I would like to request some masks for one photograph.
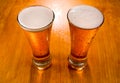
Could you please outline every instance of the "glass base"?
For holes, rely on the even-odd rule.
[[[33,59],[33,65],[35,65],[39,70],[43,70],[49,68],[51,65],[51,58],[48,58],[48,59],[44,61],[38,60]]]
[[[68,66],[73,69],[78,70],[83,70],[87,65],[87,58],[81,59],[78,60],[80,61],[70,58],[69,56],[68,61]]]

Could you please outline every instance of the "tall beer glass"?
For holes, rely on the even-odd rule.
[[[70,9],[68,12],[67,16],[69,24],[71,35],[71,53],[68,59],[69,65],[71,67],[74,69],[81,70],[87,65],[87,55],[89,47],[93,39],[94,38],[97,31],[100,26],[101,24],[102,26],[103,20],[103,15],[97,8],[90,6],[86,5],[82,5],[80,6],[76,6]]]
[[[51,64],[51,59],[49,49],[49,47],[50,33],[52,25],[54,18],[54,12],[50,9],[44,6],[31,6],[26,8],[21,11],[20,12],[18,15],[18,22],[21,26],[22,30],[23,28],[27,38],[28,39],[33,52],[33,64],[39,69],[43,69],[48,68]]]

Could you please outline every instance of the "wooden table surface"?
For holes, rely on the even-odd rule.
[[[0,83],[120,83],[120,30],[120,1],[118,0],[0,0]],[[69,27],[66,15],[67,15],[67,11],[72,7],[77,5],[81,5],[82,4],[86,4],[94,6],[101,10],[103,12],[105,19],[104,23],[99,30],[95,38],[92,43],[88,53],[88,67],[83,71],[76,71],[68,68],[68,65],[67,58],[70,53],[70,36]],[[32,55],[31,48],[27,40],[23,31],[20,27],[17,22],[17,15],[19,11],[25,7],[29,6],[32,5],[43,5],[48,7],[52,9],[55,13],[55,19],[53,24],[51,37],[50,48],[52,59],[52,65],[49,69],[42,71],[37,70],[36,68],[31,65],[32,63]]]

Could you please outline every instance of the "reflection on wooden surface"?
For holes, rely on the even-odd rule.
[[[120,34],[119,36],[120,30],[120,8],[119,10],[120,1],[118,0],[65,0],[0,0],[0,83],[119,83],[120,81],[120,74],[119,70],[120,66]],[[66,15],[67,15],[67,11],[72,7],[81,4],[86,4],[94,6],[101,10],[103,12],[105,19],[103,26],[100,28],[94,40],[93,41],[88,53],[88,62],[89,66],[87,67],[85,71],[81,72],[75,71],[68,68],[68,65],[67,58],[70,53],[70,36],[69,27]],[[29,6],[31,5],[43,5],[48,7],[52,9],[55,13],[55,19],[53,24],[51,37],[50,48],[52,59],[52,66],[48,69],[44,71],[40,71],[36,70],[32,65],[31,67],[32,61],[32,55],[31,48],[22,29],[20,29],[20,27],[17,22],[17,15],[19,11],[25,7]]]

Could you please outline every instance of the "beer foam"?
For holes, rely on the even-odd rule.
[[[90,6],[86,5],[82,5],[80,6],[76,6],[69,10],[68,14],[68,18],[69,22],[76,26],[80,28],[87,29],[93,29],[99,27],[103,22],[103,18],[104,20],[103,15],[97,8]]]
[[[54,18],[54,15],[53,11],[46,7],[42,6],[33,6],[26,8],[21,11],[18,16],[18,20],[20,24],[21,25],[24,27],[22,28],[30,31],[35,31],[33,30],[37,31],[41,30],[45,28],[52,22]]]

